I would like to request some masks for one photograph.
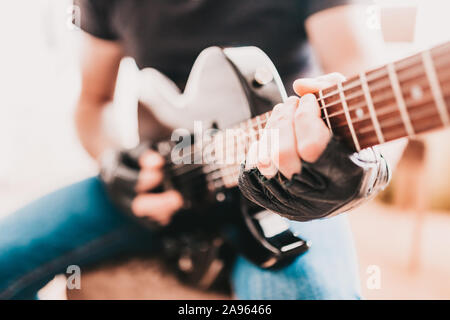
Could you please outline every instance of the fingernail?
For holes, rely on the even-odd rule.
[[[144,202],[138,197],[133,200],[132,205],[133,212],[138,215],[142,213],[145,208],[144,207]]]

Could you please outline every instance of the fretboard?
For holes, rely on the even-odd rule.
[[[316,95],[322,111],[322,118],[334,135],[338,136],[351,148],[356,151],[404,137],[412,137],[418,134],[450,125],[450,42],[434,48],[384,66],[369,71],[350,78],[346,81],[320,91]],[[242,153],[240,157],[244,156],[249,144],[258,139],[270,115],[270,111],[238,125],[245,133],[237,142],[236,150]],[[222,166],[220,175],[224,185],[230,187],[236,186],[239,172],[239,165],[235,164]]]

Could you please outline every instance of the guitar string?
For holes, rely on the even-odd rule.
[[[185,179],[181,179],[180,182],[189,182],[191,187],[195,186],[197,183],[197,178],[199,181],[201,177],[201,182],[207,184],[211,182],[215,189],[221,188],[227,184],[223,181],[226,179],[233,179],[233,182],[235,182],[240,170],[240,166],[232,165],[227,165],[229,166],[222,167],[215,170],[208,174],[202,174],[196,175],[187,181]],[[395,125],[402,124],[402,120],[396,119],[396,123],[391,124],[391,126]],[[219,173],[217,177],[212,177],[212,173]],[[403,127],[397,131],[405,132],[404,131]],[[218,180],[222,182],[221,184],[217,184]],[[225,170],[225,174],[221,173]],[[183,177],[183,175],[179,176]]]
[[[394,112],[398,109],[396,107],[388,108],[394,104],[389,104],[384,106],[384,108],[379,108],[378,111],[383,111],[383,113],[378,112],[376,115],[381,116],[385,114]],[[188,154],[178,159],[182,161],[182,163],[186,164],[186,161],[183,159],[190,158],[189,164],[197,165],[191,162],[191,159],[196,157],[199,152],[201,153],[203,151],[197,149],[197,151]],[[363,107],[367,107],[366,103],[363,102],[355,106],[351,106],[350,111],[356,110]],[[244,135],[248,136],[252,140],[253,140],[251,136],[255,133],[249,133],[245,132],[245,129],[241,129],[240,135]],[[359,122],[370,120],[370,118],[366,114],[365,118],[358,119],[357,121],[352,121],[352,123],[356,124]],[[373,125],[360,128],[358,128],[358,131],[366,130],[366,132],[368,128],[371,128],[370,132],[374,130]],[[341,124],[333,126],[333,128],[338,128],[347,125],[347,121],[343,121]],[[433,102],[433,98],[431,95],[430,101],[422,99],[422,104],[427,104]],[[374,102],[376,103],[381,101],[388,100],[393,98],[393,96],[388,96],[384,98]],[[230,148],[226,148],[225,152],[236,149],[236,143]],[[186,170],[186,166],[183,166],[179,169],[188,171],[196,169],[190,167]],[[261,129],[255,125],[251,129],[257,132]],[[343,113],[336,114],[336,113],[328,117],[330,118],[336,117]],[[268,120],[260,120],[260,125],[264,125]],[[239,136],[235,136],[236,140],[243,140]],[[179,172],[178,170],[177,174],[182,174],[185,172]],[[198,167],[198,169],[202,168],[200,163]],[[325,116],[321,118],[325,121]],[[239,141],[238,145],[243,141]]]
[[[389,138],[388,141],[390,141],[400,137],[405,136],[405,129],[401,126],[401,127],[396,129],[395,131],[391,131],[391,135],[395,133],[394,137]],[[401,119],[396,119],[389,124],[390,127],[398,127],[398,125],[404,125]],[[428,112],[422,112],[420,120],[421,119],[430,118],[430,113]],[[233,177],[233,179],[238,172],[236,171],[231,173],[231,175],[225,177]],[[433,115],[435,119],[439,119],[439,116],[434,113],[433,114]],[[421,132],[425,129],[426,131],[426,128],[421,128],[420,131]],[[397,132],[402,134],[399,137],[397,134]],[[413,120],[418,120],[419,118],[415,119]]]
[[[217,171],[219,171],[228,170],[230,166],[234,167],[235,166],[231,164],[223,166],[219,166],[216,164],[213,165],[218,168],[216,168],[210,171],[206,174],[207,177],[217,173]],[[389,127],[395,126],[399,124],[403,124],[401,120],[397,121],[399,119],[395,119],[393,123],[384,123],[384,128]],[[358,133],[363,133],[365,132],[360,132],[364,129],[369,132],[370,132],[374,131],[373,126],[368,126],[363,128],[359,128]],[[245,154],[238,152],[237,151],[236,156],[238,158],[245,158]],[[254,130],[256,131],[256,135],[258,138],[261,136],[262,130],[257,130],[259,131]],[[194,170],[200,169],[204,169],[205,167],[205,166],[199,166],[201,165],[194,167]],[[430,114],[430,113],[426,111],[421,114],[426,114],[429,118]],[[186,173],[182,173],[180,174],[176,173],[175,176],[183,175],[184,174],[185,175]],[[254,136],[254,134],[245,134],[249,137]],[[433,114],[437,117],[439,116],[433,112]],[[255,140],[251,138],[251,142],[255,141],[257,140]],[[212,165],[208,164],[206,167],[210,167]],[[426,103],[431,103],[433,99],[429,99],[432,100]],[[396,110],[395,106],[394,108],[389,110]],[[202,176],[206,173],[202,172],[201,174]],[[192,156],[192,154],[188,154],[187,156]],[[246,138],[244,138],[239,139],[242,140]],[[248,148],[245,148],[245,152],[246,150]],[[217,177],[220,178],[221,176]]]
[[[367,107],[367,103],[363,101],[363,102],[358,105],[354,106],[349,106],[352,107],[348,110],[350,111],[354,111],[360,108]],[[346,101],[359,97],[363,97],[364,95],[364,91],[360,90],[357,95],[355,94],[351,97],[347,97]],[[339,102],[335,103],[332,103],[320,108],[322,110],[326,108],[334,106],[337,106],[341,103]],[[327,118],[331,118],[339,116],[344,114],[344,112],[340,111],[342,112],[335,112]],[[390,89],[390,81],[388,85],[379,86],[376,90]],[[405,78],[401,78],[400,81],[402,82],[406,82],[415,79],[416,74],[414,77]],[[390,97],[378,100],[379,101],[374,101],[374,103],[378,103],[385,100],[392,99],[393,97],[394,96],[390,96]],[[260,120],[260,124],[264,124],[268,121],[264,120]],[[250,129],[256,130],[255,125],[253,125],[252,128],[247,128]],[[264,115],[268,116],[269,112],[259,116],[259,117]],[[322,117],[323,120],[326,120],[326,117]],[[362,121],[366,121],[368,119],[362,119]],[[357,121],[352,121],[352,123],[357,123]],[[387,76],[385,75],[380,78]],[[391,105],[387,105],[385,106],[389,106]],[[419,73],[422,74],[422,72]],[[381,110],[381,108],[378,109]]]
[[[422,99],[421,104],[421,105],[425,105],[432,104],[433,100],[434,100],[432,96],[429,102],[427,99]],[[364,130],[370,129],[369,132],[370,132],[374,131],[374,127],[372,123],[371,127],[370,125],[359,129],[360,130],[366,129]],[[404,122],[400,121],[396,121],[399,119],[396,119],[394,123],[390,123],[389,127],[390,126],[401,124]],[[414,74],[414,77],[410,77],[410,79],[402,79],[399,81],[406,82],[417,77],[417,74]],[[262,120],[264,121],[259,121],[259,125],[263,125],[268,121],[266,120]],[[254,124],[253,127],[247,129],[252,129],[257,131],[258,132],[259,132],[260,128],[255,128]],[[368,120],[366,119],[362,119],[364,120],[352,121],[352,123],[356,123]],[[395,108],[390,109],[391,112],[397,110],[397,107],[393,107]],[[392,105],[393,104],[387,104],[389,105],[385,105],[383,109],[387,109],[385,108]],[[380,89],[390,88],[390,82],[389,85],[382,88]],[[367,103],[363,103],[362,107],[367,107]],[[267,118],[270,113],[270,112],[265,114]],[[322,108],[320,109],[323,109],[328,107],[330,106],[326,106]],[[335,114],[332,116],[337,116],[340,114]],[[384,75],[379,78],[387,77]],[[438,117],[438,114],[435,114],[436,117]],[[428,117],[429,117],[428,111],[427,113]],[[322,117],[323,120],[326,117]],[[384,127],[387,128],[386,124]],[[356,111],[357,108],[354,107]],[[383,100],[387,100],[386,98]],[[418,73],[421,74],[422,72]],[[392,99],[392,97],[389,98]],[[411,106],[410,109],[412,108]],[[418,119],[413,119],[416,120]],[[234,172],[233,175],[235,174]]]
[[[218,171],[228,170],[231,167],[235,168],[235,166],[231,164],[219,167],[217,164],[213,164],[218,167],[217,168],[213,170],[212,170],[206,174],[202,173],[199,175],[205,175],[206,177],[211,176],[217,172]],[[360,131],[364,129],[369,130],[368,132],[372,132],[374,130],[373,126],[367,126],[363,128],[359,128],[358,132],[360,133]],[[394,123],[389,124],[389,128],[395,125],[402,124],[402,121],[396,118]],[[262,130],[254,128],[257,136],[258,136],[258,138],[261,136]],[[257,141],[250,137],[255,135],[253,134],[246,133],[244,134],[250,138],[250,142]],[[246,156],[241,153],[236,155],[239,158],[244,157]],[[205,166],[199,166],[194,169],[204,169]],[[192,156],[192,154],[189,154],[185,157]],[[427,101],[427,103],[432,103],[432,98],[430,102]],[[390,110],[397,110],[395,107]],[[220,176],[216,178],[220,178],[224,176]],[[261,123],[263,124],[266,122],[264,121]],[[388,126],[386,125],[383,127],[385,128]],[[244,138],[239,139],[242,140],[246,138]],[[175,176],[179,176],[176,173]],[[437,113],[435,116],[438,117]],[[207,165],[207,167],[209,166],[211,165]],[[418,119],[413,119],[416,120]],[[247,149],[246,147],[245,150]]]
[[[412,119],[414,120],[418,120],[431,117],[430,116],[430,112],[426,111],[421,113],[420,116],[416,115],[416,117]],[[389,124],[389,127],[397,126],[402,124],[403,123],[401,119],[397,119],[397,117],[393,122]],[[238,171],[236,170],[230,174],[232,174],[234,176],[236,175]],[[438,113],[437,115],[434,111],[433,113],[434,117],[438,118]],[[228,177],[231,175],[224,175],[224,177]],[[404,132],[403,128],[399,129],[403,132]],[[373,131],[373,128],[369,131],[369,132]],[[431,101],[427,103],[431,103],[433,101]],[[371,127],[366,127],[366,129],[369,128]],[[232,169],[234,168],[236,167],[232,167]],[[391,140],[393,139],[388,139]]]

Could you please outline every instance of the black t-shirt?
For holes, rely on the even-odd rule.
[[[307,43],[304,22],[309,15],[324,9],[349,2],[349,0],[73,0],[81,9],[81,28],[92,35],[104,39],[119,41],[125,50],[125,54],[134,58],[139,68],[152,67],[167,75],[183,89],[194,60],[202,50],[210,46],[257,46],[267,53],[276,66],[289,91],[293,79],[306,71],[311,65],[311,55]]]

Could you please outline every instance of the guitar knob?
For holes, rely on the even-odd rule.
[[[259,67],[255,72],[254,79],[257,85],[263,86],[266,85],[272,81],[274,77],[272,72],[266,67]]]

